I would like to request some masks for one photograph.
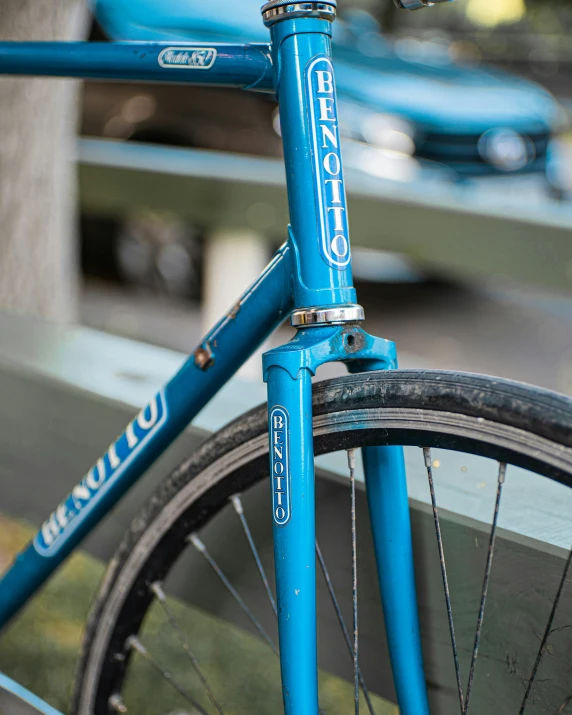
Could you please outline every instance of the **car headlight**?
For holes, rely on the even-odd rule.
[[[536,151],[533,142],[527,137],[512,129],[506,128],[497,128],[486,131],[480,138],[478,144],[478,151],[484,160],[501,171],[511,172],[520,170],[536,158]]]

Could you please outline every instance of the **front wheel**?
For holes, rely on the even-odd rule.
[[[423,644],[432,714],[484,713],[546,715],[567,712],[570,633],[566,625],[570,599],[563,599],[569,576],[572,528],[565,517],[572,497],[572,399],[511,381],[459,373],[397,370],[348,376],[315,385],[313,397],[315,454],[317,458],[317,521],[320,565],[325,578],[319,606],[331,599],[327,609],[319,610],[321,710],[331,715],[353,712],[351,623],[344,605],[351,602],[349,518],[339,517],[339,496],[349,485],[339,474],[337,452],[373,446],[405,445],[410,490],[418,501],[413,524],[420,595]],[[276,607],[271,583],[272,561],[266,406],[260,406],[211,437],[160,488],[132,524],[109,567],[88,623],[72,705],[74,715],[234,713],[273,715],[281,710],[275,619]],[[359,529],[358,559],[363,587],[360,676],[363,712],[397,715],[381,629],[381,615],[375,580],[368,572],[372,549],[369,528]],[[455,657],[451,657],[452,614],[462,621],[453,639]],[[500,505],[505,483],[505,497],[517,500],[516,512]],[[463,514],[440,513],[439,498]],[[434,585],[444,579],[447,592],[437,597]],[[544,532],[537,521],[542,516],[555,527]],[[550,545],[540,547],[532,538],[541,534]],[[429,485],[426,498],[419,490],[422,477]],[[553,513],[546,519],[546,503],[551,497]],[[259,578],[259,591],[252,585],[252,572]],[[438,545],[426,543],[431,529]],[[493,525],[483,529],[483,512]],[[448,575],[444,555],[449,554]]]

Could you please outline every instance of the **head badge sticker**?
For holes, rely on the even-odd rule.
[[[208,70],[212,68],[217,58],[217,52],[216,48],[196,47],[187,46],[189,47],[169,47],[162,50],[158,57],[158,61],[161,67],[168,68],[187,69]]]

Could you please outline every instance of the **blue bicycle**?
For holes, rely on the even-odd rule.
[[[249,413],[209,439],[165,481],[129,529],[105,576],[88,624],[70,713],[75,715],[276,712],[276,703],[252,706],[252,691],[230,695],[197,653],[170,595],[171,585],[184,576],[189,552],[207,563],[268,651],[268,663],[279,656],[284,710],[288,715],[315,715],[320,711],[316,593],[317,568],[321,569],[353,674],[352,708],[381,713],[375,660],[360,664],[358,629],[358,452],[362,460],[369,516],[359,538],[371,533],[397,701],[402,715],[449,713],[565,713],[570,693],[547,675],[558,659],[550,640],[569,576],[570,555],[550,592],[550,608],[532,654],[504,647],[511,636],[497,619],[490,638],[483,625],[492,573],[499,513],[505,482],[520,483],[524,470],[572,488],[572,399],[522,384],[470,374],[398,370],[394,343],[368,335],[361,326],[364,316],[353,287],[348,222],[330,38],[337,0],[271,0],[261,10],[271,33],[272,45],[205,45],[141,43],[0,43],[0,73],[221,85],[277,94],[280,107],[291,221],[288,240],[261,276],[211,331],[175,377],[146,406],[58,506],[0,581],[0,625],[6,624],[247,359],[288,316],[298,332],[292,342],[266,353],[263,359],[269,404]],[[470,647],[458,647],[434,477],[436,449],[493,461],[496,497]],[[417,457],[428,479],[452,655],[450,682],[436,687],[423,663],[433,659],[419,624],[404,449]],[[351,563],[352,623],[344,617],[327,554],[316,541],[316,485],[329,476],[315,470],[315,457],[342,452],[349,477],[347,532]],[[279,647],[266,617],[254,612],[211,552],[219,522],[231,515],[241,527],[278,626]],[[262,483],[273,532],[276,598],[248,516],[257,505]],[[160,635],[174,636],[188,674],[180,676],[165,665]],[[331,361],[345,363],[350,375],[313,385],[318,368]],[[162,616],[157,646],[151,646],[145,633],[153,609]],[[243,680],[264,681],[262,669],[250,673],[248,659],[236,655],[235,664],[244,671]],[[433,4],[427,0],[395,0],[405,10]],[[142,701],[137,692],[155,673],[158,680]],[[507,679],[493,683],[489,674],[494,667],[507,671]],[[421,613],[425,630],[434,614]],[[34,700],[38,712],[53,712]],[[17,686],[4,684],[32,702]]]

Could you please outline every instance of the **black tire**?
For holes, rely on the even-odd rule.
[[[317,384],[313,394],[315,446],[316,454],[374,444],[400,444],[453,449],[504,461],[533,471],[572,487],[572,399],[512,381],[467,374],[438,371],[396,371],[353,375]],[[147,584],[163,578],[185,546],[186,535],[203,527],[234,495],[267,476],[267,410],[264,404],[213,435],[182,465],[162,485],[130,527],[108,569],[88,620],[71,709],[72,715],[103,715],[108,712],[108,698],[120,686],[129,658],[120,663],[112,654],[123,651],[126,637],[137,632],[151,600]]]

